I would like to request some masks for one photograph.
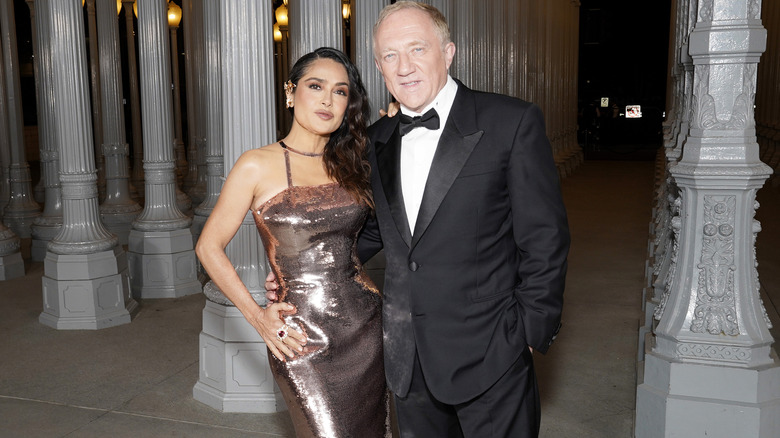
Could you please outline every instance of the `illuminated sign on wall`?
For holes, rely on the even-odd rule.
[[[628,118],[640,118],[642,117],[641,106],[639,105],[627,105],[626,108],[625,117]]]

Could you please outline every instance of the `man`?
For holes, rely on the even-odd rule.
[[[374,28],[374,58],[390,92],[401,105],[401,115],[379,119],[369,130],[372,145],[369,156],[376,213],[359,237],[358,252],[364,262],[383,248],[386,260],[383,313],[385,369],[389,389],[394,393],[401,437],[538,437],[540,408],[531,350],[545,353],[559,330],[569,239],[568,226],[554,163],[539,107],[514,98],[472,91],[447,74],[455,52],[444,16],[432,6],[402,0],[383,9]]]

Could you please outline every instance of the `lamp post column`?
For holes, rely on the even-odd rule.
[[[144,179],[143,156],[144,158],[141,119],[141,113],[136,51],[135,44],[134,17],[133,6],[135,0],[122,0],[123,8],[125,12],[126,26],[126,37],[128,64],[128,69],[132,133],[132,154],[133,162],[130,180],[140,199],[143,200],[145,187]]]
[[[293,65],[302,55],[324,46],[343,49],[342,0],[324,0],[315,2],[303,0],[289,0],[289,27],[290,35],[289,42],[290,64]]]
[[[384,81],[374,62],[373,45],[373,25],[381,10],[388,4],[390,0],[382,0],[374,2],[362,2],[351,11],[353,17],[355,33],[353,40],[355,47],[354,61],[359,70],[366,89],[371,107],[371,123],[379,118],[379,108],[385,109],[389,106],[390,95],[385,86]]]
[[[30,171],[26,158],[23,133],[23,120],[21,88],[19,72],[14,6],[14,1],[2,1],[0,5],[0,31],[2,39],[2,61],[4,65],[5,75],[4,81],[0,86],[5,87],[6,111],[8,127],[6,133],[1,135],[8,135],[10,150],[10,161],[6,164],[8,168],[10,199],[4,210],[3,219],[19,238],[30,238],[32,221],[40,214],[40,208],[33,198]]]
[[[171,15],[177,14],[179,20],[181,19],[182,11],[175,3],[169,3],[169,18],[172,76],[173,85],[172,87],[173,95],[175,147],[177,174],[180,183],[187,174],[188,167],[186,159],[186,150],[183,139],[182,121],[181,112],[181,96],[180,94],[178,40],[177,34],[179,27],[179,22],[171,23]]]
[[[760,2],[753,0],[710,0],[696,4],[693,29],[688,36],[688,50],[694,66],[690,126],[684,142],[681,159],[669,169],[679,191],[679,215],[673,218],[678,234],[678,248],[673,273],[655,314],[658,322],[645,354],[643,380],[637,389],[635,437],[701,436],[710,430],[713,436],[744,436],[767,438],[777,436],[777,420],[780,416],[780,394],[771,388],[780,388],[780,363],[772,346],[771,323],[761,300],[755,254],[755,242],[762,227],[754,218],[757,207],[756,194],[772,170],[759,160],[755,134],[754,101],[758,63],[766,43],[766,32],[760,21]]]
[[[96,0],[86,0],[88,37],[89,41],[89,59],[90,71],[91,103],[93,122],[93,131],[95,151],[95,160],[98,173],[98,178],[97,183],[99,191],[99,200],[105,200],[106,180],[105,158],[103,152],[103,129],[101,117],[101,84],[100,65],[98,51],[98,39],[95,3]]]
[[[216,100],[219,106],[213,106],[210,99],[210,125],[218,123],[220,159],[224,159],[217,169],[228,175],[239,156],[248,149],[275,142],[274,77],[271,18],[269,9],[252,0],[206,0],[206,17],[216,18],[218,26],[207,26],[204,33],[208,41],[212,41],[214,31],[219,35],[219,44],[208,43],[209,48],[219,48],[220,64],[211,61],[212,51],[208,50],[209,96],[215,95],[210,80],[217,79],[216,87],[223,93]],[[267,347],[262,339],[236,308],[227,300],[213,283],[209,282],[203,289],[208,299],[203,314],[203,331],[200,336],[200,377],[192,392],[196,399],[213,407],[228,412],[273,412],[286,409],[268,367]],[[264,282],[267,264],[262,244],[251,213],[247,213],[235,236],[227,246],[226,253],[243,282],[258,303],[265,304]],[[211,166],[216,151],[209,136],[209,155],[207,159]],[[210,178],[215,172],[209,171]]]
[[[26,0],[31,12],[34,53],[34,68],[35,74],[39,140],[39,149],[41,164],[41,180],[44,191],[44,206],[42,214],[34,219],[31,229],[32,239],[31,258],[35,261],[43,261],[46,255],[48,243],[58,234],[63,222],[62,211],[62,202],[58,169],[59,163],[57,138],[54,123],[54,102],[49,91],[53,89],[50,36],[46,33],[49,29],[48,13],[44,12],[40,17],[35,12],[35,4],[33,0]]]
[[[59,329],[99,329],[129,323],[131,314],[138,305],[130,298],[127,277],[127,261],[125,253],[117,243],[117,237],[105,229],[99,218],[97,181],[92,136],[82,11],[77,2],[66,0],[38,0],[37,15],[47,24],[51,47],[56,135],[59,140],[59,167],[63,204],[63,224],[58,235],[50,241],[44,263],[43,290],[43,311],[38,319],[42,324]]]
[[[176,203],[176,190],[172,121],[172,104],[170,90],[170,71],[166,13],[167,9],[165,0],[138,0],[140,64],[143,116],[145,192],[145,208],[133,223],[129,238],[129,258],[133,296],[145,298],[171,298],[201,292],[201,286],[196,277],[194,246],[190,231],[191,219],[182,213]]]
[[[2,220],[2,216],[0,213],[0,280],[6,280],[24,276],[24,265],[20,250],[20,240],[13,231],[5,226]],[[7,165],[10,160],[10,154],[8,146],[8,137],[2,133],[7,132],[7,114],[4,83],[4,64],[0,62],[0,169],[6,169]],[[0,172],[0,177],[6,178],[5,172]],[[0,57],[2,57],[2,45],[0,45]]]
[[[205,143],[205,153],[204,160],[206,164],[205,172],[206,182],[205,197],[201,204],[196,207],[193,218],[193,235],[196,241],[200,234],[208,217],[215,206],[220,193],[224,176],[222,131],[223,127],[222,112],[221,69],[220,36],[220,9],[219,0],[202,0],[203,14],[203,24],[202,33],[204,41],[203,62],[205,77],[204,87],[201,91],[204,99],[203,111],[206,121],[204,125]]]
[[[122,104],[122,77],[119,44],[119,32],[115,0],[97,0],[97,26],[101,37],[99,41],[99,54],[101,77],[101,88],[103,136],[104,142],[102,146],[106,170],[106,197],[100,208],[101,216],[106,227],[118,237],[120,245],[127,245],[132,222],[143,209],[130,197],[129,182],[129,148],[125,136],[125,125]]]
[[[200,1],[194,0],[183,0],[182,11],[184,42],[187,119],[187,140],[186,144],[187,162],[187,168],[182,183],[182,190],[190,195],[193,205],[199,204],[203,200],[192,198],[191,189],[196,185],[198,177],[198,143],[200,127],[198,116],[201,109],[198,103],[199,95],[199,75],[198,70],[200,69],[199,54],[200,47],[196,44],[196,40],[202,32],[199,17]]]

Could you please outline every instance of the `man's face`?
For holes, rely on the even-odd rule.
[[[447,73],[455,52],[455,46],[451,41],[443,47],[430,18],[422,11],[411,9],[402,9],[390,15],[384,19],[377,30],[375,37],[375,62],[384,78],[387,88],[400,103],[412,111],[420,112],[433,101],[438,93],[447,82]]]

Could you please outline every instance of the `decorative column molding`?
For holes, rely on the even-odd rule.
[[[138,0],[139,45],[144,138],[145,208],[133,223],[129,238],[129,256],[131,284],[134,296],[145,298],[170,298],[200,292],[201,288],[196,276],[194,247],[190,231],[191,219],[182,213],[176,203],[176,190],[172,118],[172,102],[170,90],[170,74],[167,13],[167,4],[165,0]]]
[[[143,145],[141,119],[141,108],[135,42],[134,19],[133,5],[136,0],[122,0],[123,9],[125,14],[126,26],[126,38],[128,62],[128,70],[130,97],[131,120],[132,132],[132,155],[133,161],[131,177],[131,183],[137,191],[139,198],[143,201],[145,186],[144,179],[143,156]]]
[[[754,217],[757,206],[755,195],[772,170],[758,158],[753,109],[757,64],[766,44],[766,31],[760,22],[760,2],[756,0],[701,0],[696,6],[693,29],[689,35],[688,48],[694,67],[690,125],[679,162],[669,169],[679,189],[679,214],[673,221],[679,245],[670,285],[662,297],[656,312],[658,323],[644,363],[644,379],[637,391],[636,437],[701,436],[701,430],[718,431],[716,436],[747,436],[765,438],[776,436],[776,423],[765,419],[780,417],[780,393],[766,389],[780,387],[780,362],[772,347],[771,324],[759,295],[759,285],[755,254],[755,240],[761,227]]]
[[[132,222],[143,209],[131,198],[129,187],[129,146],[126,141],[124,114],[122,106],[122,77],[119,41],[119,31],[115,0],[97,0],[97,25],[100,36],[99,47],[101,99],[103,134],[104,141],[102,148],[106,170],[106,197],[100,208],[101,217],[106,227],[118,237],[120,244],[127,245]]]
[[[209,178],[216,177],[216,169],[227,175],[241,154],[247,150],[276,141],[273,47],[270,10],[253,0],[205,0],[205,17],[218,19],[215,24],[207,24],[204,30],[208,48],[207,59],[210,118],[207,161],[212,164],[217,156],[222,160],[224,144],[224,166],[210,166]],[[200,336],[200,378],[193,390],[194,398],[224,412],[274,412],[286,409],[270,373],[266,345],[254,329],[211,281],[204,288],[208,301],[203,313],[203,331]],[[259,304],[266,303],[264,284],[267,264],[263,247],[251,212],[247,212],[243,222],[226,249],[226,253],[241,279]],[[222,135],[216,146],[212,140],[213,132]],[[217,190],[221,189],[221,178],[214,178],[214,184],[219,183]]]
[[[2,85],[5,89],[6,111],[8,127],[7,133],[10,145],[10,160],[7,164],[8,168],[10,199],[4,210],[3,220],[14,232],[18,236],[22,238],[31,238],[31,226],[34,219],[40,215],[40,207],[34,200],[29,166],[26,160],[23,132],[23,118],[21,89],[19,71],[14,8],[14,1],[2,1],[0,5],[0,31],[2,38],[2,61],[4,65],[5,77]]]
[[[62,208],[62,201],[59,177],[58,139],[56,134],[54,101],[50,92],[53,88],[53,79],[51,53],[51,38],[48,33],[50,27],[48,11],[36,15],[34,0],[26,0],[31,12],[34,50],[34,66],[36,85],[40,160],[45,203],[42,214],[35,218],[31,227],[32,240],[31,257],[33,261],[43,261],[46,255],[48,243],[58,234],[63,223]]]
[[[59,329],[98,329],[129,323],[131,313],[138,306],[129,295],[126,255],[114,236],[103,227],[98,214],[98,194],[92,140],[82,11],[77,2],[66,0],[38,0],[38,16],[48,24],[48,31],[40,34],[51,37],[51,49],[56,134],[59,141],[59,169],[62,192],[64,222],[58,235],[50,241],[44,264],[43,289],[43,310],[39,319],[40,323]]]
[[[353,42],[355,50],[354,61],[359,70],[368,95],[371,108],[371,123],[379,119],[379,109],[386,109],[390,101],[390,95],[386,88],[384,81],[375,64],[373,49],[373,26],[382,8],[389,4],[389,0],[379,0],[381,1],[362,2],[351,10],[354,24],[354,31]],[[282,89],[275,92],[281,93]]]
[[[290,67],[302,56],[320,47],[326,46],[343,50],[342,0],[322,0],[318,1],[296,0],[289,0],[288,7],[290,37],[289,41]]]

